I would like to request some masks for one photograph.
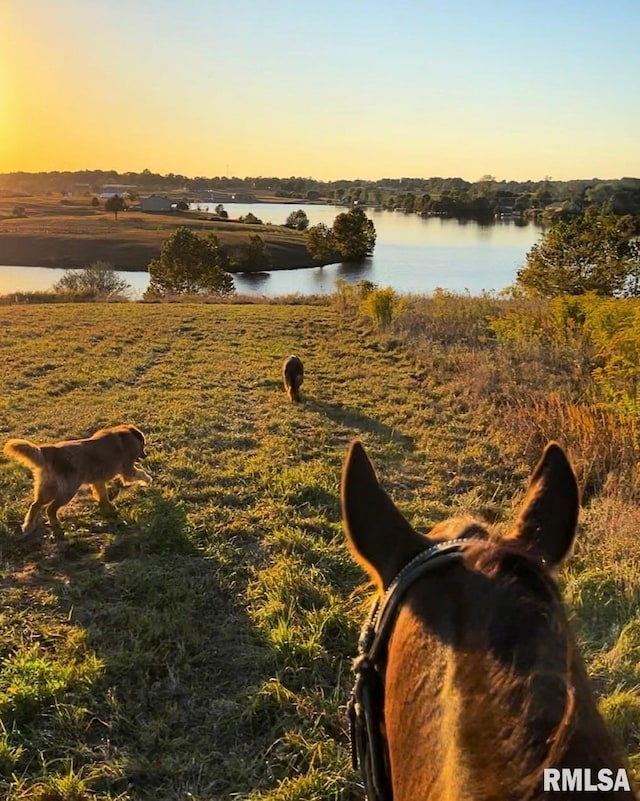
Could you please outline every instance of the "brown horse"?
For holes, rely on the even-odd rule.
[[[350,706],[355,762],[361,764],[369,800],[420,801],[574,799],[590,793],[572,791],[598,787],[597,798],[635,798],[624,763],[600,715],[554,579],[554,570],[573,549],[580,500],[574,473],[561,447],[550,442],[534,472],[516,524],[500,539],[475,520],[455,518],[439,524],[425,537],[415,532],[379,484],[373,468],[360,442],[353,442],[349,450],[342,477],[342,510],[350,549],[378,587],[378,599],[360,642],[360,656],[355,665],[358,678]]]

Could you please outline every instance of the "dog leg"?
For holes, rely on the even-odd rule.
[[[25,517],[22,528],[23,534],[31,534],[36,530],[41,510],[56,499],[57,487],[55,483],[47,480],[43,480],[38,475],[34,488],[34,500],[29,509]]]
[[[22,530],[25,535],[32,533],[37,528],[40,511],[45,504],[37,498],[30,506],[28,511],[23,521]]]
[[[112,513],[116,513],[116,508],[109,500],[107,488],[105,482],[96,482],[91,485],[93,497],[97,500],[101,508],[105,511]]]
[[[49,523],[53,532],[57,535],[62,532],[62,527],[57,514],[59,509],[65,504],[57,500],[55,500],[46,507],[46,512]]]
[[[152,483],[152,477],[144,471],[139,469],[134,466],[131,470],[121,475],[123,482],[127,484],[139,483],[150,484]]]

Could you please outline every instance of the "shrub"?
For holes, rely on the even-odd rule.
[[[365,296],[361,302],[360,307],[364,314],[371,318],[379,330],[387,330],[399,315],[405,302],[397,295],[391,287],[383,289],[367,289]]]
[[[250,212],[245,215],[238,218],[238,221],[243,223],[250,224],[263,224],[261,220],[252,213]]]
[[[349,284],[345,279],[337,278],[334,283],[336,290],[333,299],[339,309],[344,312],[348,311],[356,313],[360,305],[373,291],[377,290],[377,284],[365,279],[359,281],[355,284]]]
[[[67,270],[62,277],[53,287],[55,293],[94,293],[99,296],[116,296],[127,297],[133,289],[115,270],[111,264],[103,261],[97,261],[82,270]]]

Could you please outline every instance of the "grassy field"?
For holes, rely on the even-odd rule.
[[[345,550],[337,490],[346,447],[353,437],[362,438],[392,496],[419,530],[463,509],[504,524],[520,499],[541,438],[563,435],[575,459],[589,443],[578,422],[554,432],[559,417],[541,407],[525,426],[522,403],[536,388],[559,395],[565,390],[563,357],[573,364],[574,353],[557,353],[558,374],[545,372],[528,339],[528,363],[519,352],[519,328],[497,301],[437,298],[408,306],[395,332],[378,334],[368,322],[330,305],[173,305],[113,304],[0,307],[3,392],[0,398],[0,436],[46,441],[86,435],[103,426],[130,420],[147,433],[151,486],[123,488],[115,498],[119,517],[103,518],[91,498],[81,496],[63,511],[65,540],[21,544],[16,534],[30,500],[31,477],[23,467],[0,456],[0,540],[2,605],[0,647],[0,790],[12,801],[148,800],[155,799],[304,801],[363,798],[350,767],[344,705],[351,685],[350,663],[370,592]],[[635,503],[635,472],[608,469],[606,484],[594,463],[578,463],[582,478],[594,486],[584,512],[578,551],[561,579],[607,719],[637,766],[640,749],[640,516]],[[304,406],[289,406],[280,381],[281,361],[290,352],[299,353],[307,369]],[[502,320],[502,328],[487,339],[492,318]]]
[[[145,270],[150,260],[158,256],[163,242],[173,233],[178,225],[184,225],[200,235],[215,233],[227,249],[232,250],[246,242],[250,234],[259,234],[267,245],[273,260],[273,270],[316,265],[307,252],[303,235],[279,225],[269,225],[265,218],[264,225],[250,225],[237,222],[211,220],[211,214],[195,212],[149,214],[133,211],[119,213],[117,222],[112,213],[104,211],[104,200],[100,209],[92,207],[90,197],[60,198],[42,196],[13,198],[2,196],[0,200],[0,258],[4,265],[79,268],[97,260],[107,261],[119,270]],[[13,213],[16,206],[25,206],[26,217],[16,217]],[[231,217],[235,216],[232,203],[228,210]]]

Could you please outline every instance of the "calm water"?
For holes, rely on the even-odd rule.
[[[270,296],[293,293],[308,294],[324,294],[333,291],[336,278],[340,277],[352,283],[366,278],[381,286],[391,286],[401,293],[429,293],[438,287],[454,291],[476,294],[484,290],[499,290],[514,282],[517,270],[524,264],[526,254],[541,235],[541,229],[533,224],[522,226],[507,221],[487,226],[447,219],[427,218],[395,212],[366,210],[376,227],[377,241],[374,256],[359,265],[336,264],[319,268],[279,271],[254,275],[241,274],[233,275],[237,290],[246,293]],[[342,208],[332,206],[273,204],[226,204],[226,208],[232,220],[251,211],[265,223],[283,224],[292,210],[304,208],[311,225],[323,222],[330,226]],[[49,289],[65,271],[50,268],[0,266],[0,293]],[[136,272],[121,272],[138,296],[142,294],[148,285],[148,274]],[[216,204],[193,204],[203,209],[213,209]]]

